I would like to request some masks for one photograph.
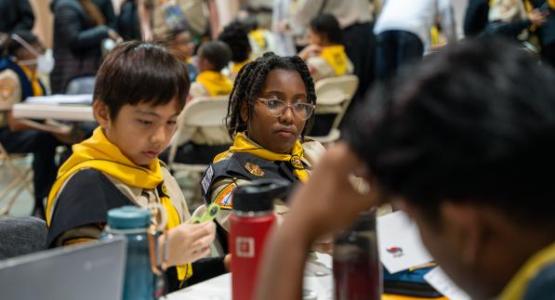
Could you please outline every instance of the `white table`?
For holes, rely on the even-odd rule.
[[[52,104],[40,104],[18,103],[13,106],[12,111],[14,118],[43,119],[52,119],[60,121],[74,121],[78,122],[91,121],[95,121],[91,105],[72,105],[66,104],[62,105]]]
[[[172,293],[167,296],[167,300],[231,300],[231,276],[229,273],[220,276],[178,291]],[[317,293],[318,300],[329,300],[333,299],[333,278],[331,270],[331,256],[323,254],[317,254],[318,258],[316,262],[312,262],[307,263],[304,280],[304,288],[309,289]]]

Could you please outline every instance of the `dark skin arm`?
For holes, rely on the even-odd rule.
[[[348,177],[363,165],[346,144],[339,144],[329,149],[315,169],[309,182],[295,193],[292,199],[292,207],[283,224],[275,231],[270,239],[270,245],[263,259],[261,278],[257,287],[256,299],[265,300],[301,299],[304,263],[311,245],[320,237],[349,226],[359,213],[377,204],[375,192],[363,194],[354,189]],[[285,252],[288,255],[278,255]]]

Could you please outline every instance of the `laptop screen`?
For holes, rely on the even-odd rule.
[[[0,289],[2,299],[50,299],[54,300],[77,299],[81,300],[114,299],[121,299],[126,255],[126,239],[120,238],[109,241],[104,241],[49,250],[0,261]]]

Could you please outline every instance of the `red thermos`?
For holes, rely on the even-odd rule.
[[[232,255],[231,262],[232,284],[232,300],[252,300],[257,277],[259,262],[261,258],[268,233],[276,219],[273,209],[273,200],[283,195],[286,191],[288,187],[288,183],[283,181],[265,180],[253,181],[252,184],[236,188],[233,193],[233,212],[230,218],[229,250]]]

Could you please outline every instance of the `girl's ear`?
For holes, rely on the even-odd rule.
[[[247,123],[248,119],[248,106],[247,102],[243,102],[241,105],[240,112],[240,116],[242,121],[246,123]]]

